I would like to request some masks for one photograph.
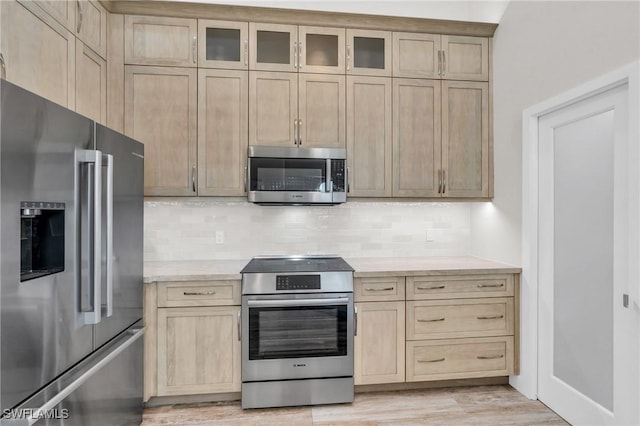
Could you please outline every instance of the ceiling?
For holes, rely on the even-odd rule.
[[[321,11],[407,17],[494,23],[499,22],[510,0],[475,1],[471,0],[399,0],[395,1],[345,0],[257,0],[172,0],[178,1],[245,6]]]

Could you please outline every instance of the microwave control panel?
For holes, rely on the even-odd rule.
[[[341,159],[331,159],[331,176],[333,188],[333,192],[345,192],[345,160]]]

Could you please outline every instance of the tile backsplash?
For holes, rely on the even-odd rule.
[[[262,206],[235,199],[183,199],[149,198],[145,200],[144,251],[145,261],[239,259],[247,259],[260,254],[290,254],[323,253],[338,254],[345,257],[432,256],[468,255],[470,250],[470,203],[386,202],[355,201],[335,206]],[[433,240],[427,242],[427,230]]]

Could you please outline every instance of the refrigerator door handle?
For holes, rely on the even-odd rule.
[[[101,253],[102,243],[101,228],[102,190],[102,152],[94,150],[76,150],[76,173],[79,173],[80,165],[86,163],[93,173],[89,175],[89,181],[92,185],[93,197],[89,196],[87,207],[89,222],[89,254],[88,259],[90,275],[90,291],[92,302],[92,310],[82,311],[84,325],[97,324],[101,321],[101,291],[100,284],[102,276],[101,263]],[[76,243],[78,248],[82,247],[81,236],[81,209],[78,208],[77,218],[78,230]],[[77,187],[75,204],[79,206],[80,198],[80,191]],[[82,274],[77,270],[77,281],[82,287]],[[85,253],[80,253],[81,249],[77,249],[80,258],[84,257]],[[79,178],[75,180],[79,187]]]
[[[42,418],[48,411],[52,410],[66,398],[95,374],[141,337],[145,333],[145,328],[135,328],[125,332],[121,338],[125,340],[114,348],[105,356],[101,358],[87,369],[81,376],[74,380],[40,407],[36,408],[27,408],[19,407],[22,412],[29,413],[27,420],[28,426],[32,425]]]
[[[113,313],[113,228],[113,160],[113,156],[109,154],[102,154],[102,164],[107,166],[106,201],[106,287],[106,309],[104,313],[106,317],[111,317]]]

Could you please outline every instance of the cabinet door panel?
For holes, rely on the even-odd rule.
[[[249,70],[276,71],[297,72],[298,56],[297,44],[298,38],[298,25],[267,24],[261,23],[249,23],[250,41],[250,57]]]
[[[168,308],[158,309],[158,381],[158,396],[198,394],[217,392],[231,392],[240,391],[240,344],[237,324],[240,307],[184,308]]]
[[[401,197],[440,197],[439,178],[441,155],[441,139],[440,82],[432,80],[404,79],[396,79],[394,81],[394,98],[393,111],[394,117],[393,160],[393,195]]]
[[[341,28],[313,27],[300,26],[299,31],[299,71],[309,73],[320,73],[345,74],[345,29]]]
[[[297,120],[298,110],[298,89],[296,73],[258,72],[249,72],[249,145],[295,146],[296,133],[294,120]]]
[[[391,78],[347,76],[347,155],[349,190],[349,196],[379,197],[391,196],[391,139],[392,135],[391,90]]]
[[[91,0],[89,1],[84,0],[77,2],[79,10],[78,21],[75,31],[79,38],[88,46],[102,57],[106,59],[106,41],[107,33],[106,29],[107,23],[107,12],[98,1]]]
[[[488,39],[480,37],[452,36],[442,36],[442,49],[444,53],[443,64],[443,73],[442,78],[450,80],[459,80],[488,81],[489,75]]]
[[[300,146],[311,147],[328,147],[345,148],[345,76],[333,75],[299,74],[299,116]]]
[[[26,6],[29,3],[38,5],[44,11],[67,29],[70,31],[75,31],[76,26],[75,25],[78,13],[79,4],[75,1],[45,0],[17,0]]]
[[[387,31],[366,30],[358,29],[347,29],[347,44],[346,73],[356,75],[387,76],[391,76],[392,70],[392,33]]]
[[[445,174],[445,184],[444,197],[489,197],[489,130],[488,126],[489,96],[488,83],[470,82],[456,82],[444,81],[443,86],[442,106],[443,110],[442,149],[442,167]]]
[[[198,195],[240,196],[245,193],[245,167],[247,154],[248,132],[248,71],[209,70],[199,69],[198,108],[198,191]]]
[[[439,59],[438,55],[440,48],[440,35],[416,33],[401,33],[393,32],[393,77],[400,77],[424,78],[433,79],[440,79],[440,74]]]
[[[125,134],[145,144],[145,195],[196,195],[196,176],[197,116],[196,70],[183,68],[127,66],[125,70]]]
[[[125,16],[125,64],[197,67],[197,21],[193,19],[173,18],[146,16]]]
[[[405,308],[404,301],[398,302],[381,302],[357,303],[358,314],[357,335],[355,339],[355,345],[354,380],[356,385],[369,384],[404,382],[405,378],[405,327],[403,323],[405,315]]]
[[[14,1],[2,1],[0,5],[2,9],[2,28],[1,47],[6,66],[6,80],[11,82],[72,110],[75,108],[75,36],[35,4],[25,3],[29,9]]]
[[[106,123],[107,109],[107,78],[106,61],[97,54],[78,39],[76,39],[76,112],[86,116],[102,124]]]
[[[249,43],[247,22],[239,22],[208,20],[198,20],[198,67],[248,70],[248,65]]]

